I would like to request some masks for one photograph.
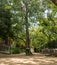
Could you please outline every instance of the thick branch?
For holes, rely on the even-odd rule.
[[[56,6],[57,6],[57,0],[51,0]]]

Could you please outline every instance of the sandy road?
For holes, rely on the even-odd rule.
[[[26,56],[23,54],[10,55],[6,55],[0,54],[0,65],[57,65],[57,57],[47,57],[43,55],[39,54],[35,54],[32,56]]]

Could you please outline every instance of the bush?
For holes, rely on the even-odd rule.
[[[55,40],[48,42],[48,46],[47,44],[48,48],[57,48],[57,40]]]
[[[16,47],[12,49],[11,52],[13,54],[17,54],[21,53],[21,49],[17,47]]]

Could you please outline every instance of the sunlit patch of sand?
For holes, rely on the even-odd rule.
[[[56,57],[52,57],[40,56],[37,55],[33,56],[25,56],[21,57],[23,56],[19,57],[21,56],[15,57],[10,58],[12,57],[3,58],[0,58],[0,65],[57,65],[57,58]]]

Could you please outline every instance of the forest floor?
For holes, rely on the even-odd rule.
[[[57,65],[57,57],[44,56],[44,55],[38,53],[36,54],[35,54],[31,56],[27,56],[24,54],[11,54],[13,55],[0,54],[0,65]]]

